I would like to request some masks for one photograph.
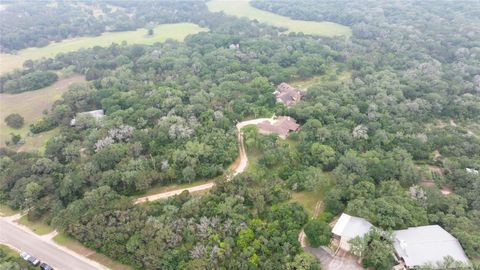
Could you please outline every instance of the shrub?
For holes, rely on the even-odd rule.
[[[24,125],[24,119],[20,114],[16,113],[8,115],[8,116],[4,119],[7,125],[13,128],[19,129],[20,128]]]

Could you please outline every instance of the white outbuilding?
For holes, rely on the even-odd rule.
[[[458,262],[468,264],[469,261],[465,253],[458,240],[444,229],[438,225],[429,225],[427,226],[414,227],[402,230],[398,230],[394,232],[394,247],[397,258],[403,262],[406,269],[410,269],[426,265],[430,265],[435,266],[443,262],[445,257],[449,256]]]
[[[84,112],[78,113],[76,115],[77,118],[79,115],[86,114],[91,116],[96,120],[98,120],[104,117],[104,110],[102,109],[98,110],[96,110]],[[72,126],[72,127],[76,125],[76,118],[72,118],[70,122],[70,126]]]
[[[350,251],[350,246],[348,242],[352,239],[356,237],[362,237],[369,232],[373,225],[365,219],[348,215],[348,214],[343,213],[333,227],[332,232],[334,240],[338,241],[338,248],[346,251]]]

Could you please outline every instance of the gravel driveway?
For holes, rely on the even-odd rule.
[[[316,248],[308,247],[304,247],[305,251],[309,252],[319,259],[320,263],[321,263],[322,269],[329,270],[362,270],[365,269],[358,264],[357,265],[356,258],[352,256],[345,252],[339,252],[334,256],[332,251],[327,248],[323,247]]]

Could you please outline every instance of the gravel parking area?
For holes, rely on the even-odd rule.
[[[304,249],[318,258],[320,262],[323,269],[328,270],[363,270],[364,268],[356,262],[356,258],[352,256],[345,252],[340,251],[334,256],[333,252],[327,248],[323,247],[315,248],[309,247],[305,247]]]

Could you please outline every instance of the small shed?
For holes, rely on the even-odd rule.
[[[350,246],[348,242],[352,239],[356,237],[362,237],[369,232],[373,225],[365,219],[348,215],[348,214],[343,213],[333,227],[332,232],[334,240],[338,241],[338,248],[346,251],[350,251]]]
[[[473,168],[466,168],[466,170],[465,168],[466,172],[472,174],[477,175],[479,174],[479,170],[477,170]]]
[[[98,110],[96,110],[84,112],[78,113],[76,115],[77,118],[80,115],[87,114],[91,115],[96,120],[98,120],[104,117],[104,110],[102,109]],[[76,122],[76,118],[72,118],[70,122],[70,126],[75,126]]]

